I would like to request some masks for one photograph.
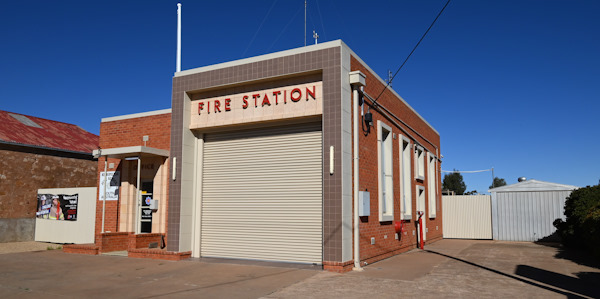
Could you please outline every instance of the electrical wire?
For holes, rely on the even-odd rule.
[[[257,30],[252,38],[250,42],[244,51],[242,55],[244,58],[248,50],[254,41],[257,35],[261,29],[264,23],[275,5],[278,1],[279,0],[275,0],[271,6],[267,13],[263,19]]]
[[[493,167],[492,169],[479,170],[471,171],[457,171],[459,170],[451,171],[441,170],[441,172],[450,173],[477,173],[482,172],[493,171]]]
[[[321,22],[321,26],[323,31],[322,34],[324,39],[326,39],[326,35],[327,36],[325,32],[323,20],[322,15],[320,9],[319,2],[318,0],[314,1],[316,2],[318,14]]]
[[[419,143],[417,139],[411,135],[408,131],[401,126],[392,119],[393,118],[397,120],[404,126],[435,148],[437,154],[438,147],[432,142],[426,138],[416,130],[410,126],[399,117],[397,116],[388,109],[380,104],[374,105],[375,100],[365,92],[359,89],[359,91],[362,95],[371,102],[370,104],[365,101],[364,103],[369,106],[369,112],[371,107],[372,107],[381,113],[385,116],[391,121],[402,131],[406,134],[409,139],[413,140],[416,144],[421,146],[425,148],[429,148],[424,145]],[[441,161],[439,157],[437,159]],[[368,135],[368,133],[364,136]]]
[[[278,35],[268,48],[267,52],[271,52],[270,51],[276,43],[285,32],[289,26],[295,19],[302,10],[303,9],[299,8],[292,18],[290,18],[287,24],[286,24]]]
[[[390,79],[389,81],[384,88],[376,98],[374,103],[375,105],[377,101],[381,96],[384,92],[390,85],[396,76],[420,44],[431,29],[443,12],[450,2],[452,0],[448,0],[444,6],[433,21],[429,27],[418,42],[410,53],[395,73]]]

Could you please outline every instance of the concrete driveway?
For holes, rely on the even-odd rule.
[[[0,298],[49,296],[61,298],[88,297],[141,298],[161,297],[166,298],[186,298],[190,297],[213,298],[358,298],[438,297],[485,298],[505,296],[520,298],[560,298],[571,297],[600,298],[600,267],[582,254],[571,254],[554,247],[528,243],[456,240],[442,240],[426,247],[424,251],[416,250],[367,266],[364,271],[338,274],[288,265],[220,260],[192,260],[177,262],[137,259],[114,256],[92,256],[68,254],[55,250],[0,254]]]
[[[269,295],[268,298],[364,298],[368,297],[383,298],[416,297],[431,298],[536,298],[600,298],[600,266],[584,253],[576,252],[565,252],[555,247],[523,242],[478,241],[470,240],[450,240],[446,239],[425,247],[425,250],[414,250],[365,267],[363,272],[354,272],[342,275],[322,272],[299,283]]]

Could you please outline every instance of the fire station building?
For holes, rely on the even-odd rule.
[[[95,252],[122,250],[124,239],[130,256],[162,258],[209,257],[317,264],[328,270],[341,272],[415,248],[421,238],[427,243],[442,239],[442,221],[440,175],[440,134],[389,87],[375,102],[375,97],[384,90],[385,83],[347,46],[340,40],[178,72],[173,77],[172,109],[106,118],[101,122],[99,171],[120,171],[118,200],[104,201],[98,197]],[[166,248],[147,249],[147,242],[164,242]],[[422,229],[416,224],[421,214]]]

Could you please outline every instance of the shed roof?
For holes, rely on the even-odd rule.
[[[489,189],[488,192],[522,192],[545,191],[566,191],[573,190],[579,188],[579,187],[571,185],[567,185],[542,181],[532,179],[529,180],[510,185]]]
[[[99,136],[84,130],[78,126],[71,124],[5,111],[0,110],[0,143],[34,147],[82,153],[91,154],[93,150],[98,148],[99,142]]]

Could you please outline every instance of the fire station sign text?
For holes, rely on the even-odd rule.
[[[191,116],[190,129],[220,126],[265,121],[308,116],[322,114],[322,82],[308,83],[263,90],[254,91],[213,98],[191,101]]]

